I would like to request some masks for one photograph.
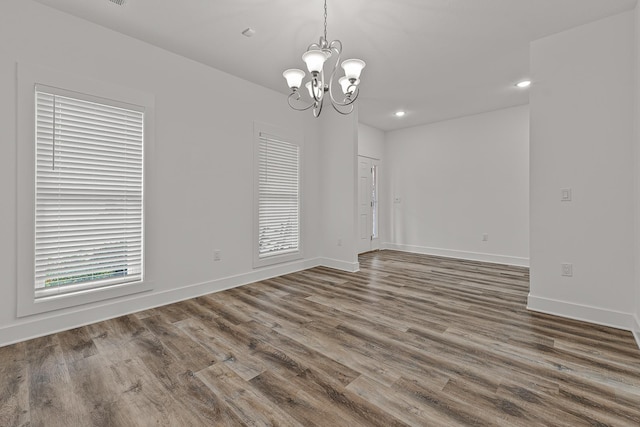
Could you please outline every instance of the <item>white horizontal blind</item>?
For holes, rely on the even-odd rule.
[[[143,112],[117,106],[117,103],[104,100],[97,101],[74,94],[64,97],[58,89],[36,86],[36,158],[35,269],[35,298],[143,280]]]
[[[299,188],[299,147],[295,144],[264,133],[260,133],[259,140],[259,171],[258,194],[259,198],[258,217],[258,254],[260,258],[297,252],[300,247],[299,224],[300,199]]]

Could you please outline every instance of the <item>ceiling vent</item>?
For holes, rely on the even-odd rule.
[[[125,4],[126,0],[108,0],[111,2],[117,5],[122,6]]]

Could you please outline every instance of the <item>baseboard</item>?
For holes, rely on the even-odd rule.
[[[473,252],[436,248],[411,245],[404,245],[392,243],[382,243],[382,249],[396,250],[406,252],[422,254],[461,259],[516,266],[529,267],[529,258]]]
[[[109,300],[94,305],[66,310],[32,319],[22,317],[20,323],[0,328],[0,347],[66,330],[157,307],[208,294],[225,290],[322,265],[333,268],[343,269],[339,261],[314,258],[259,269],[250,272],[205,282],[193,284],[161,292],[136,294],[132,296]],[[353,271],[349,263],[345,263],[350,268],[345,271]]]
[[[320,265],[331,268],[340,270],[342,271],[354,273],[359,271],[359,262],[349,262],[327,258],[319,258]]]
[[[636,343],[639,349],[640,347],[640,320],[637,314],[634,318],[635,324],[633,329],[632,332],[636,341]]]
[[[596,324],[634,332],[634,323],[637,323],[633,314],[620,312],[596,307],[577,304],[534,296],[529,293],[527,308],[529,310],[553,315]],[[636,339],[638,338],[636,333]]]

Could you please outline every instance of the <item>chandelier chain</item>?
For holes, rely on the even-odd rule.
[[[325,0],[324,3],[324,39],[327,40],[327,1]]]

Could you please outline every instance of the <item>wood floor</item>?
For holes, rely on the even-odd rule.
[[[574,426],[587,425],[640,426],[640,354],[630,333],[529,312],[525,308],[528,285],[528,269],[386,251],[367,254],[360,259],[361,273],[349,274],[325,268],[317,268],[48,336],[0,349],[0,426],[234,426],[238,425],[329,426],[490,426]]]

